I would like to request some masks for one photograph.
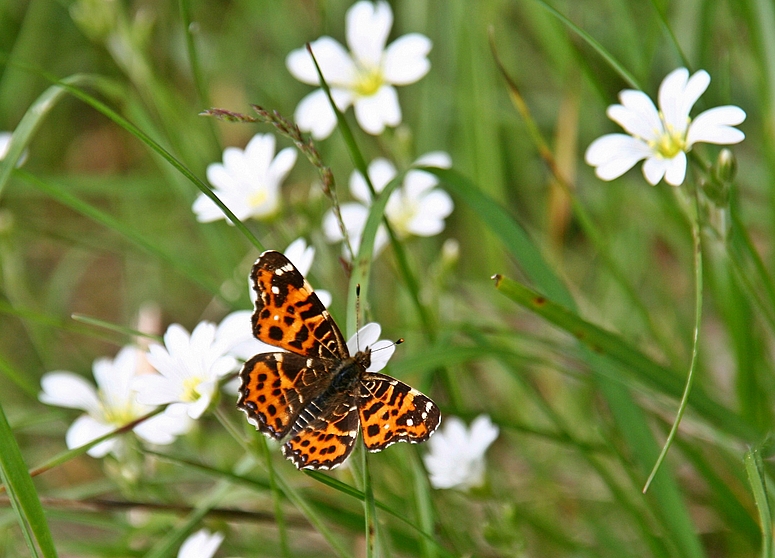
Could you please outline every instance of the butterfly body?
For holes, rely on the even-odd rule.
[[[256,295],[255,310],[252,318],[254,335],[260,340],[288,351],[258,354],[246,362],[241,372],[238,406],[258,430],[284,443],[283,452],[298,468],[329,469],[342,463],[352,451],[360,424],[366,446],[371,451],[379,451],[398,441],[422,442],[433,433],[440,422],[439,410],[432,401],[420,392],[389,376],[367,371],[371,364],[371,347],[366,348],[351,356],[342,335],[333,319],[303,277],[288,259],[278,252],[268,251],[261,255],[252,269],[251,278]]]

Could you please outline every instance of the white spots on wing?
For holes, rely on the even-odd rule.
[[[390,428],[390,424],[388,423],[387,422],[384,426],[384,430],[385,428],[386,430]]]
[[[280,320],[280,316],[276,314],[273,316],[273,320],[275,321],[279,321]]]
[[[421,413],[421,417],[424,421],[427,418],[428,414],[427,412],[423,412]]]
[[[347,435],[352,438],[355,438],[357,434],[357,431],[355,430],[351,430]]]
[[[283,362],[284,354],[282,353],[274,353],[274,358],[277,363],[281,363]]]
[[[276,285],[273,285],[271,288],[272,293],[276,295],[279,294],[280,290],[279,289]]]
[[[426,413],[429,412],[430,412],[434,405],[432,401],[428,400],[426,403]]]
[[[414,424],[413,420],[410,417],[406,422],[407,426],[413,426]]]
[[[311,359],[307,359],[306,364],[306,365],[308,368],[312,368],[314,363],[313,359],[309,358]]]

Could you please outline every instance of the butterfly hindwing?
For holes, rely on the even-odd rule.
[[[365,373],[360,386],[359,410],[362,433],[366,447],[372,452],[379,451],[399,441],[417,443],[427,440],[440,424],[441,417],[438,407],[424,394],[404,383],[387,375],[375,373]]]
[[[291,438],[283,447],[283,454],[292,461],[297,468],[326,469],[331,469],[339,465],[347,459],[353,449],[357,434],[358,424],[358,414],[355,395],[350,394],[342,394],[334,400],[327,401],[321,410],[321,414],[309,423],[306,427]]]
[[[345,342],[336,324],[308,283],[296,268],[283,254],[273,251],[265,251],[252,267],[251,276],[253,287],[256,292],[255,310],[252,316],[253,332],[256,338],[264,342],[304,356],[315,356],[330,359],[341,359],[349,356]]]

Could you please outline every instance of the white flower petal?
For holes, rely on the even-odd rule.
[[[332,301],[332,295],[328,290],[317,289],[314,291],[325,308],[328,308]]]
[[[66,434],[66,442],[68,449],[72,449],[82,446],[99,438],[116,429],[116,427],[96,420],[92,417],[88,415],[82,415],[71,425]],[[113,450],[118,442],[118,438],[111,438],[96,445],[87,452],[90,456],[97,458],[103,457]]]
[[[324,36],[309,44],[328,86],[343,87],[349,86],[354,82],[356,75],[355,65],[344,47],[331,37]],[[286,59],[286,65],[292,75],[298,80],[311,85],[320,85],[319,77],[312,58],[305,47],[291,52]]]
[[[437,151],[433,152],[428,152],[417,159],[413,164],[413,166],[423,166],[441,168],[452,168],[452,162],[451,157],[448,153],[441,151]]]
[[[651,99],[644,92],[632,90],[624,90],[619,95],[622,105],[610,105],[606,111],[609,118],[624,128],[628,133],[646,140],[657,139],[664,129],[658,112]]]
[[[187,415],[173,416],[165,412],[150,418],[136,426],[133,430],[137,436],[149,443],[159,445],[167,445],[173,443],[177,436],[181,435],[189,431],[194,423]]]
[[[738,143],[745,138],[744,132],[731,127],[740,124],[747,118],[745,112],[737,106],[723,106],[707,110],[698,115],[691,123],[687,135],[687,146],[690,147],[694,144],[700,142],[718,144],[731,144]]]
[[[210,534],[209,530],[203,529],[186,538],[177,555],[178,558],[211,558],[215,553],[224,539],[223,533],[216,533]]]
[[[351,354],[356,354],[359,350],[363,350],[377,342],[381,333],[381,326],[375,322],[370,322],[359,329],[357,333],[348,340],[347,347]]]
[[[493,424],[489,416],[485,415],[480,415],[471,423],[470,430],[470,438],[469,442],[471,452],[475,454],[483,455],[487,449],[497,438],[499,434],[499,430],[498,426]]]
[[[237,187],[234,179],[222,163],[212,163],[207,166],[206,175],[209,183],[217,189],[227,191],[236,189]]]
[[[315,250],[314,246],[308,246],[304,238],[298,238],[289,245],[283,253],[294,265],[302,275],[306,276],[310,269],[314,258]]]
[[[192,210],[196,215],[198,222],[211,222],[225,217],[220,208],[211,200],[203,194],[199,194],[192,206]]]
[[[323,90],[319,89],[304,97],[295,110],[294,119],[302,131],[311,132],[313,139],[320,140],[327,138],[337,125],[336,115],[331,107],[327,96]],[[338,89],[332,89],[331,92],[337,107],[342,111],[346,110],[352,102],[352,96],[349,92]]]
[[[395,167],[391,162],[384,158],[375,158],[370,164],[368,168],[369,177],[374,188],[377,193],[382,192],[389,182],[397,175],[397,171]],[[352,193],[358,197],[355,192]]]
[[[82,377],[70,372],[56,371],[45,374],[41,379],[42,391],[39,395],[39,400],[46,404],[83,410],[95,414],[100,414],[100,403],[94,386]]]
[[[267,173],[267,179],[273,184],[278,185],[283,182],[294,165],[297,159],[297,151],[293,148],[289,147],[281,150],[268,166]]]
[[[414,83],[426,75],[430,68],[430,63],[427,56],[432,47],[432,43],[426,36],[416,33],[410,33],[399,38],[389,45],[385,53],[384,64],[384,77],[387,82],[396,85],[404,85]]]
[[[685,178],[687,164],[687,160],[685,152],[681,151],[676,156],[671,159],[667,160],[665,175],[665,181],[672,186],[678,186],[682,184]]]
[[[235,149],[235,151],[239,158],[239,164],[245,165],[246,174],[251,175],[255,173],[265,174],[271,163],[275,153],[276,142],[274,134],[259,134],[253,136],[244,149],[244,153]],[[228,168],[229,166],[226,161],[226,156],[224,153],[224,162]],[[254,177],[246,176],[247,180]]]
[[[381,64],[384,49],[393,21],[393,16],[389,5],[385,2],[381,1],[375,4],[368,1],[360,1],[353,5],[346,13],[346,31],[347,43],[352,53],[358,62],[368,67],[378,68]]]
[[[384,340],[380,340],[370,345],[372,352],[370,365],[367,369],[368,372],[378,372],[386,367],[388,362],[396,350],[396,344],[392,341]]]
[[[710,76],[703,70],[698,71],[689,78],[686,68],[680,68],[670,73],[662,82],[659,93],[659,103],[666,122],[673,127],[677,133],[684,134],[689,121],[689,114],[693,106],[708,86],[710,82]]]
[[[642,167],[643,175],[650,184],[655,185],[660,182],[667,170],[668,165],[668,161],[660,157],[653,156],[648,158],[647,158]]]
[[[643,141],[624,134],[609,134],[596,139],[588,148],[585,154],[585,159],[588,164],[596,167],[596,175],[603,180],[613,180],[626,172],[639,161],[652,155],[652,150]]]
[[[368,209],[362,205],[357,203],[346,203],[340,205],[340,211],[343,222],[347,230],[351,243],[360,238],[368,216]],[[343,238],[340,227],[333,210],[327,212],[323,222],[323,227],[324,233],[329,242],[334,242],[341,241]],[[354,244],[352,249],[357,250],[357,248]]]
[[[354,108],[357,121],[363,130],[372,135],[378,135],[382,133],[386,125],[394,127],[400,124],[402,116],[396,91],[391,85],[384,85],[372,96],[355,98]]]
[[[154,374],[145,374],[136,377],[133,382],[133,387],[137,393],[137,401],[142,404],[149,405],[160,405],[179,401],[183,387],[181,383],[171,381],[163,376]]]

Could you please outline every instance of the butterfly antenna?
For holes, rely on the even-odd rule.
[[[360,284],[356,284],[356,346],[357,352],[360,352],[359,340],[360,320]]]
[[[387,345],[383,347],[378,348],[372,351],[372,353],[392,347],[404,343],[404,339],[403,338],[399,338],[390,345]]]

